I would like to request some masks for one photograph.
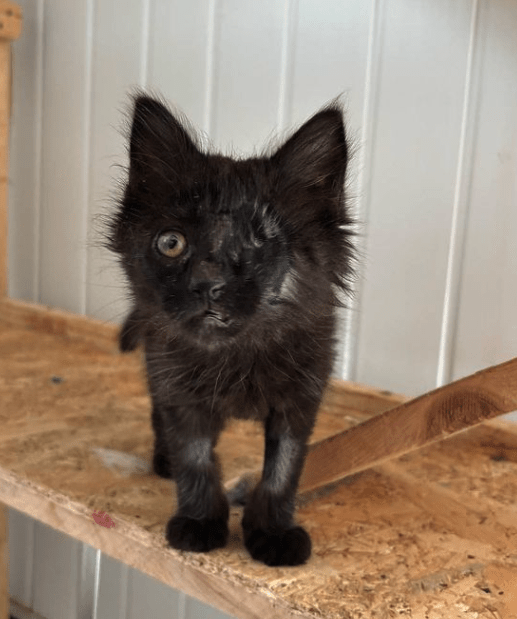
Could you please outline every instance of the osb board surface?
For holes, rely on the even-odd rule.
[[[174,484],[150,475],[125,477],[104,467],[92,451],[92,446],[120,450],[149,459],[152,442],[147,398],[138,356],[110,355],[91,343],[70,341],[43,333],[0,325],[0,473],[25,482],[32,493],[43,496],[26,510],[39,510],[44,501],[52,501],[59,516],[54,526],[75,534],[63,514],[81,511],[88,529],[102,534],[98,545],[111,555],[110,536],[121,545],[126,531],[160,556],[161,579],[178,585],[178,578],[167,578],[167,556],[186,571],[191,567],[213,579],[219,577],[241,588],[243,596],[255,592],[271,600],[276,616],[336,617],[353,618],[409,616],[420,618],[517,618],[517,432],[501,423],[475,429],[376,470],[354,476],[327,493],[299,506],[298,519],[310,532],[314,546],[313,556],[307,566],[292,568],[268,568],[251,560],[242,546],[239,508],[232,509],[229,547],[204,555],[166,550],[162,531],[174,508]],[[239,421],[226,432],[218,447],[226,479],[260,466],[262,450],[261,429]],[[335,407],[322,412],[314,438],[320,438],[344,428],[358,414]],[[107,530],[86,519],[94,510],[108,512],[116,526]]]

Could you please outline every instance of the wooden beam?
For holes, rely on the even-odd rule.
[[[206,568],[211,555],[178,552],[167,547],[165,543],[157,543],[153,535],[139,527],[119,520],[115,528],[105,528],[96,524],[92,518],[92,511],[86,505],[71,501],[49,489],[38,485],[0,468],[0,500],[6,500],[10,505],[53,528],[60,530],[118,560],[231,615],[251,619],[314,619],[314,614],[293,611],[290,605],[271,595],[251,579],[236,574],[229,570],[227,574],[210,573]]]
[[[0,299],[0,318],[6,323],[16,327],[28,328],[69,339],[78,339],[83,340],[108,352],[114,352],[117,348],[118,326],[84,316],[73,314],[66,311],[32,303],[6,298]]]
[[[310,447],[300,482],[300,492],[309,491],[413,451],[479,424],[485,421],[517,409],[517,358],[505,363],[483,370],[402,404],[340,433],[314,444]]]
[[[10,42],[19,36],[21,29],[21,9],[15,4],[7,0],[0,0],[0,301],[7,295],[8,281],[7,268],[8,208],[8,161],[9,129],[11,98],[11,55]],[[0,504],[0,619],[9,619],[9,581],[8,562],[7,509],[5,505]]]
[[[22,22],[22,12],[21,7],[9,0],[0,0],[0,39],[10,41],[18,38],[21,32]]]

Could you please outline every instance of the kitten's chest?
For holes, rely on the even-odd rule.
[[[240,364],[234,360],[225,367],[214,367],[210,379],[206,378],[204,384],[202,379],[198,384],[197,391],[211,393],[213,406],[218,409],[222,416],[235,418],[264,420],[269,411],[272,397],[275,390],[275,384],[267,379],[265,368],[261,367],[256,363]]]
[[[233,418],[264,420],[268,414],[271,407],[282,398],[291,379],[287,373],[279,374],[267,359],[253,357],[239,358],[239,354],[230,354],[210,357],[203,359],[190,359],[184,355],[173,355],[169,357],[159,357],[158,365],[148,358],[148,373],[153,391],[163,403],[173,404],[178,401],[191,409],[208,410],[225,418]]]

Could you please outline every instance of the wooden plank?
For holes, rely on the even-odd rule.
[[[307,491],[338,480],[348,475],[361,471],[440,440],[490,419],[517,409],[517,358],[481,371],[423,395],[331,437],[311,446],[300,483],[300,491]]]
[[[385,390],[377,389],[373,387],[352,381],[332,380],[331,387],[325,398],[325,405],[327,409],[337,410],[352,409],[358,413],[362,413],[367,416],[380,413],[390,409],[404,402],[408,401],[409,397]]]
[[[11,85],[11,60],[10,41],[18,37],[21,30],[21,9],[13,3],[6,0],[0,0],[0,7],[0,299],[7,294],[7,241],[8,219],[8,147]]]
[[[167,548],[163,531],[176,504],[174,484],[144,472],[123,473],[106,466],[95,453],[98,447],[122,452],[149,462],[153,437],[149,421],[150,405],[139,355],[107,354],[84,338],[53,335],[36,329],[17,328],[0,322],[0,499],[39,520],[193,596],[240,617],[295,617],[298,610],[302,617],[382,617],[399,608],[423,617],[426,607],[448,609],[447,619],[463,619],[466,613],[457,604],[476,610],[479,619],[494,619],[486,605],[496,608],[503,600],[495,593],[481,591],[469,573],[481,580],[484,567],[504,562],[508,569],[517,569],[517,535],[510,516],[517,497],[515,435],[505,437],[503,432],[484,434],[482,425],[465,445],[466,433],[406,457],[396,465],[402,474],[381,467],[347,479],[299,506],[296,520],[310,532],[314,552],[307,565],[291,568],[270,568],[251,560],[243,545],[241,525],[242,508],[232,507],[230,515],[230,540],[227,547],[207,554],[183,553]],[[262,429],[250,422],[239,421],[225,429],[217,448],[224,480],[260,467],[263,451]],[[367,416],[366,403],[372,398],[377,406],[391,405],[382,399],[395,397],[366,387],[356,398],[349,383],[341,391],[357,408],[345,408],[335,390],[329,390],[315,427],[315,439],[330,436]],[[114,520],[115,528],[102,528],[92,520],[94,511],[104,511]],[[442,570],[447,589],[429,590]],[[457,513],[469,524],[466,528],[449,521]],[[420,490],[428,485],[435,500],[425,501]],[[483,446],[495,439],[504,445],[504,450]]]
[[[9,41],[18,38],[21,32],[22,20],[22,9],[16,4],[8,0],[0,0],[0,39]]]
[[[273,600],[251,583],[230,572],[224,575],[210,574],[202,569],[204,555],[199,555],[201,559],[197,567],[194,554],[171,551],[163,544],[158,544],[151,534],[132,524],[118,521],[115,528],[105,528],[97,525],[91,517],[91,512],[86,505],[73,502],[64,497],[10,473],[4,469],[0,469],[0,498],[16,509],[33,516],[39,521],[68,534],[79,540],[101,549],[106,554],[155,578],[226,612],[247,619],[262,619],[266,617],[273,619],[302,619],[311,615],[294,612],[277,599]]]
[[[117,347],[118,326],[102,321],[37,304],[6,298],[0,301],[0,320],[15,327],[26,327],[69,339],[77,339],[88,340],[89,343],[109,352],[114,352]]]

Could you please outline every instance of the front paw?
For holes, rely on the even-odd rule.
[[[207,552],[213,549],[226,546],[229,531],[226,519],[204,519],[198,520],[183,516],[174,516],[169,521],[166,530],[166,537],[170,545],[175,549],[197,552]]]
[[[268,531],[261,529],[256,529],[244,530],[244,535],[245,545],[254,560],[260,561],[269,566],[291,566],[300,565],[306,562],[310,556],[311,552],[311,541],[309,535],[302,527],[297,526],[288,529],[273,531]]]

